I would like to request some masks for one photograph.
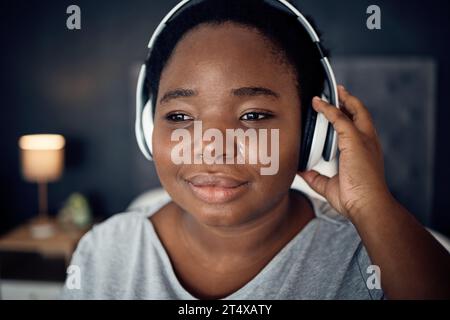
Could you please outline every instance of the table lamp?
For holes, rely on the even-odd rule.
[[[48,215],[48,205],[47,184],[58,180],[62,175],[64,164],[64,152],[65,140],[63,136],[54,134],[35,134],[22,136],[19,140],[20,155],[22,174],[25,180],[29,182],[38,183],[38,189],[39,211],[38,217],[32,227],[32,232],[35,237],[40,238],[50,237],[53,233],[52,226],[49,222]]]

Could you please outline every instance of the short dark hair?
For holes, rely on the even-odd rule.
[[[294,69],[297,82],[297,87],[302,107],[302,119],[305,119],[306,106],[310,105],[313,97],[322,93],[325,79],[324,70],[320,61],[320,56],[308,33],[296,19],[295,15],[262,0],[203,0],[184,9],[170,20],[155,42],[153,49],[146,60],[147,74],[145,86],[152,94],[154,108],[156,106],[160,77],[175,47],[185,34],[201,24],[209,24],[218,25],[228,22],[233,22],[256,29],[273,43],[277,53],[282,53],[287,61]],[[308,20],[317,32],[312,20],[308,16]]]

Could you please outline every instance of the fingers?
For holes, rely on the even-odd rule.
[[[311,188],[322,196],[326,198],[326,188],[330,178],[324,176],[317,172],[313,170],[309,171],[299,173],[302,177]]]
[[[313,106],[316,111],[324,114],[327,119],[331,122],[338,135],[342,136],[353,135],[353,136],[362,134],[372,139],[378,139],[375,127],[372,120],[370,113],[359,99],[353,96],[342,86],[338,86],[340,104],[341,110],[317,97],[313,98]]]
[[[369,112],[365,107],[361,101],[357,98],[353,96],[342,86],[338,86],[339,99],[341,104],[341,108],[345,109],[352,119],[356,127],[362,132],[367,135],[371,136],[375,136],[375,128],[373,124],[372,118]]]
[[[316,111],[324,114],[327,119],[333,126],[339,136],[358,135],[357,130],[353,123],[342,111],[319,98],[320,97],[313,97],[313,106]]]

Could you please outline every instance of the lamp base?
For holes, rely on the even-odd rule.
[[[36,239],[44,239],[52,237],[55,233],[55,227],[51,220],[46,217],[38,217],[31,222],[30,228],[31,236]]]

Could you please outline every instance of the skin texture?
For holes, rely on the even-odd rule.
[[[162,74],[159,89],[153,137],[154,162],[161,182],[173,200],[152,216],[151,220],[170,258],[179,280],[190,293],[199,298],[222,298],[236,291],[258,274],[261,270],[314,216],[311,205],[300,193],[289,189],[296,174],[301,134],[301,108],[293,70],[262,35],[255,30],[233,23],[218,25],[202,25],[186,34],[176,47]],[[340,157],[339,174],[331,179],[324,177],[313,171],[299,173],[312,188],[327,198],[331,205],[354,223],[374,264],[380,266],[382,287],[389,298],[419,298],[450,297],[448,285],[449,255],[414,219],[391,195],[385,183],[381,148],[369,114],[361,102],[340,87],[342,112],[318,99],[313,101],[314,108],[325,115],[333,124],[338,134]],[[231,128],[280,128],[280,170],[275,176],[260,176],[260,165],[174,165],[171,160],[171,150],[178,142],[171,142],[171,133],[178,128],[193,130],[193,120],[202,120],[204,129],[215,128],[224,131]],[[223,174],[245,182],[238,197],[224,203],[209,204],[195,196],[186,179],[197,173]],[[233,90],[244,87],[265,87],[277,95],[256,94],[251,90],[244,90],[239,94],[233,94]],[[250,112],[270,113],[272,117],[256,121],[243,120],[242,116]],[[178,122],[168,121],[176,112],[183,121]]]

